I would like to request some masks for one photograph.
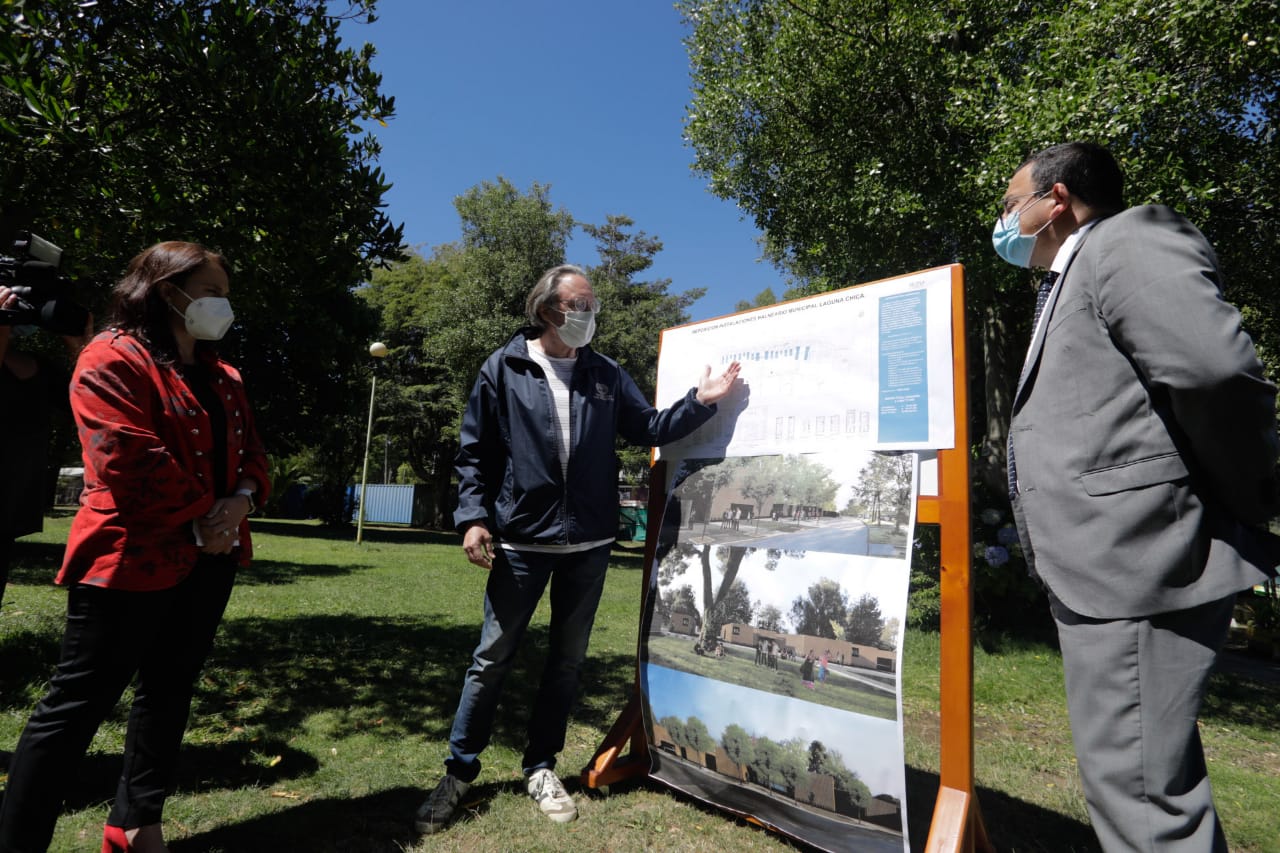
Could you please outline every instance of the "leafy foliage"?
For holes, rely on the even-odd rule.
[[[899,455],[876,453],[859,474],[858,483],[850,503],[856,502],[866,516],[873,516],[877,522],[891,518],[897,531],[908,521],[911,508],[911,488],[913,472],[913,456],[909,454]]]
[[[0,31],[0,189],[3,238],[26,226],[67,249],[67,271],[90,279],[81,296],[101,317],[109,284],[139,250],[161,239],[193,239],[222,251],[234,266],[232,298],[240,321],[221,349],[247,376],[261,429],[272,451],[288,453],[305,444],[321,444],[332,476],[345,479],[354,465],[351,437],[362,430],[360,364],[374,321],[352,292],[375,264],[398,256],[403,232],[381,210],[388,183],[375,164],[380,146],[360,123],[390,119],[395,102],[379,92],[381,77],[372,70],[373,47],[346,48],[338,37],[339,18],[320,0],[131,0],[102,4],[62,0],[6,3],[6,24]],[[373,2],[354,2],[341,17],[372,19]]]
[[[714,752],[717,743],[715,739],[710,733],[705,723],[699,717],[691,716],[686,721],[684,729],[684,735],[688,746],[697,752],[706,753]]]
[[[757,601],[755,609],[755,626],[766,631],[782,632],[784,628],[783,615],[780,609],[772,604],[762,604]]]
[[[684,584],[679,587],[667,591],[659,597],[659,615],[663,618],[669,620],[671,614],[679,612],[693,615],[700,625],[700,612],[696,603],[696,596],[692,586],[688,584]]]
[[[695,92],[686,117],[686,133],[713,191],[747,211],[765,234],[765,252],[797,281],[789,295],[820,291],[946,263],[965,264],[971,352],[982,357],[970,380],[977,481],[994,494],[1002,487],[1006,423],[1031,311],[1028,275],[996,259],[988,238],[1007,179],[1028,153],[1058,142],[1081,138],[1109,146],[1126,170],[1130,203],[1164,203],[1186,214],[1216,246],[1225,274],[1227,297],[1241,306],[1244,320],[1273,376],[1280,365],[1280,296],[1271,284],[1280,258],[1280,144],[1280,44],[1274,0],[1098,0],[1086,4],[868,0],[682,0],[677,4],[690,28],[687,40]],[[1012,598],[993,596],[987,604],[1010,613],[1030,594],[1015,567],[991,567],[1005,577]],[[918,608],[913,623],[931,618]]]
[[[736,723],[726,726],[721,737],[721,744],[729,758],[739,766],[744,768],[752,762],[754,755],[754,739],[746,729]]]
[[[816,740],[810,743],[808,750],[809,757],[808,772],[833,776],[837,788],[849,794],[853,802],[859,806],[865,806],[871,798],[870,789],[862,782],[857,773],[849,769],[845,764],[839,751],[829,749],[820,741]]]
[[[879,644],[886,624],[877,598],[869,594],[864,594],[849,607],[844,625],[845,632],[844,639],[852,643],[875,646]]]
[[[706,293],[703,287],[675,294],[670,293],[671,279],[643,281],[637,277],[651,267],[663,244],[643,231],[631,232],[635,221],[624,215],[608,215],[604,225],[579,224],[583,231],[595,240],[600,263],[587,267],[587,272],[603,310],[593,347],[615,359],[631,375],[646,398],[652,401],[656,396],[657,345],[661,330],[688,322],[687,308]],[[618,451],[622,476],[633,484],[646,481],[651,449],[634,447],[619,440]]]
[[[460,417],[480,364],[525,324],[524,300],[544,270],[562,263],[573,228],[580,227],[596,239],[600,264],[585,267],[602,308],[593,348],[619,361],[650,400],[653,396],[660,329],[687,321],[686,307],[702,294],[700,290],[671,295],[668,281],[644,282],[633,277],[650,266],[662,243],[641,231],[631,233],[632,219],[611,215],[603,226],[576,223],[568,211],[553,206],[548,185],[535,183],[525,192],[501,177],[474,186],[455,201],[463,235],[458,242],[435,247],[428,258],[415,254],[385,270],[377,270],[362,295],[380,317],[385,341],[391,348],[380,426],[395,437],[397,452],[410,464],[422,482],[431,484],[435,496],[436,524],[445,527]],[[634,480],[646,475],[650,450],[618,444],[623,470]]]
[[[751,624],[753,609],[749,591],[745,583],[740,579],[736,579],[708,614],[707,623],[713,627],[709,635],[714,636],[719,634],[720,627],[730,623]]]
[[[395,437],[398,453],[434,492],[435,526],[447,526],[453,457],[457,449],[461,413],[481,363],[523,324],[525,295],[544,270],[561,263],[574,222],[566,211],[552,207],[547,186],[535,183],[524,193],[502,177],[473,187],[455,200],[463,234],[459,242],[437,247],[428,259],[415,254],[388,269],[376,271],[361,295],[379,316],[383,339],[390,346],[379,426]]]
[[[848,608],[847,595],[837,581],[827,578],[823,578],[808,587],[807,597],[797,597],[793,602],[791,610],[791,621],[795,628],[795,633],[832,639],[837,638],[836,628],[844,626],[847,618]]]

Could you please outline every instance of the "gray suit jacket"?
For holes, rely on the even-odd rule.
[[[1261,529],[1276,509],[1275,387],[1264,379],[1252,342],[1241,328],[1239,312],[1222,298],[1217,260],[1208,242],[1191,223],[1167,207],[1135,207],[1098,222],[1084,237],[1050,296],[1019,380],[1010,428],[1020,486],[1013,509],[1028,562],[1056,597],[1076,613],[1096,618],[1134,618],[1188,608],[1220,598],[1264,580],[1280,561],[1280,540]]]

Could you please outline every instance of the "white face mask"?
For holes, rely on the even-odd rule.
[[[170,307],[184,319],[187,331],[197,340],[218,341],[224,336],[234,321],[234,313],[228,299],[221,297],[205,297],[194,299],[180,289],[177,290],[191,301],[184,314],[170,303]]]
[[[593,337],[596,326],[594,311],[571,311],[564,312],[565,322],[556,329],[561,340],[566,346],[575,349],[589,344]]]

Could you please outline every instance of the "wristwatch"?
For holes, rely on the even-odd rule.
[[[256,503],[254,497],[254,490],[243,488],[237,490],[235,494],[239,496],[244,496],[247,498],[249,505],[246,515],[252,515],[256,510]]]

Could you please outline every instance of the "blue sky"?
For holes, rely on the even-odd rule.
[[[682,141],[682,124],[690,93],[684,25],[669,0],[558,0],[551,2],[480,0],[464,3],[378,0],[378,21],[371,26],[343,26],[344,43],[373,42],[378,52],[373,65],[383,76],[382,92],[396,98],[396,118],[375,132],[384,148],[379,163],[394,186],[387,196],[389,216],[405,225],[405,239],[424,253],[460,236],[453,199],[480,182],[503,176],[523,191],[535,182],[549,184],[551,201],[583,222],[603,223],[607,214],[624,214],[635,220],[635,227],[661,239],[665,246],[644,279],[672,278],[672,292],[705,286],[709,292],[689,310],[694,321],[731,313],[734,303],[771,286],[779,296],[786,287],[781,273],[759,258],[758,232],[733,203],[711,196],[705,180],[690,171],[693,153]],[[591,241],[584,237],[571,242],[568,260],[586,265],[597,262]]]

